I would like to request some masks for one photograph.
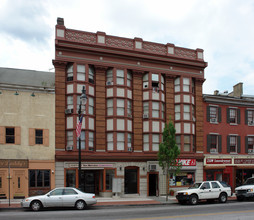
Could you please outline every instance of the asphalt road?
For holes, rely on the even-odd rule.
[[[6,209],[0,211],[0,220],[16,220],[20,219],[33,220],[47,219],[48,220],[54,219],[69,220],[83,219],[88,220],[113,220],[117,219],[126,220],[135,220],[178,219],[199,220],[204,219],[209,220],[214,219],[218,220],[222,219],[224,220],[228,219],[233,220],[254,220],[254,202],[252,201],[242,202],[230,201],[225,204],[221,204],[216,202],[212,203],[202,203],[196,206],[175,204],[163,205],[126,206],[92,207],[86,210],[79,211],[72,209],[45,210],[38,212],[34,212],[21,209]]]

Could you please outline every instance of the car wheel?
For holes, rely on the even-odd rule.
[[[86,203],[82,200],[78,200],[75,205],[76,209],[81,210],[82,210],[86,207]]]
[[[244,201],[244,197],[242,196],[237,196],[237,201]]]
[[[221,193],[219,197],[219,202],[222,203],[226,203],[227,201],[227,194],[225,193]]]
[[[191,205],[195,205],[198,204],[198,199],[197,195],[191,195],[190,199],[190,203]]]
[[[42,207],[42,203],[39,201],[32,201],[31,206],[30,204],[30,208],[34,211],[39,211]]]

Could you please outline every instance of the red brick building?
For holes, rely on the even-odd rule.
[[[254,173],[254,96],[243,95],[243,87],[242,83],[239,83],[234,86],[233,92],[229,93],[228,92],[220,93],[216,90],[213,95],[203,95],[204,101],[204,147],[205,145],[204,153],[205,157],[204,162],[204,180],[222,180],[227,182],[234,188],[237,186],[242,184],[248,177],[252,177]]]
[[[181,151],[180,158],[184,164],[181,173],[177,175],[171,174],[171,185],[178,186],[185,186],[197,180],[203,180],[203,109],[202,86],[204,79],[204,70],[208,64],[203,59],[203,49],[194,50],[178,47],[173,44],[161,44],[144,41],[140,38],[129,39],[107,35],[103,32],[92,33],[68,29],[64,25],[64,20],[59,17],[56,26],[55,55],[53,62],[55,67],[56,119],[55,125],[56,149],[56,186],[78,186],[78,148],[75,130],[78,116],[77,111],[82,87],[86,86],[87,95],[86,114],[83,121],[81,137],[82,161],[82,188],[87,192],[92,192],[105,196],[111,195],[114,191],[112,182],[115,177],[121,182],[121,194],[157,195],[165,193],[165,176],[158,165],[157,158],[158,147],[162,139],[162,133],[165,123],[172,119],[176,128],[176,139]]]

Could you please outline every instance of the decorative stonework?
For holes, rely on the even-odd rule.
[[[69,40],[79,42],[87,43],[92,44],[96,44],[96,35],[92,33],[80,32],[70,30],[66,30],[66,39]]]
[[[180,57],[189,58],[196,59],[196,51],[184,48],[175,48],[175,55]]]
[[[114,37],[106,37],[106,44],[107,46],[118,47],[128,49],[133,49],[133,40],[129,39],[125,39]]]
[[[148,42],[143,42],[143,47],[144,51],[158,54],[166,55],[167,52],[166,49],[165,45],[161,44],[154,43]]]

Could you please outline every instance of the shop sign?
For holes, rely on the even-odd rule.
[[[254,164],[254,159],[250,159],[238,158],[240,159],[235,159],[234,162],[236,164]]]
[[[29,167],[29,163],[28,160],[16,160],[12,159],[8,160],[9,159],[2,159],[4,160],[0,160],[0,167],[3,168],[9,168],[7,167],[14,168],[27,168]]]
[[[196,166],[196,159],[178,159],[178,164],[180,162],[182,166]]]
[[[81,168],[112,168],[113,166],[113,164],[86,164],[82,163],[81,166]],[[77,168],[78,166],[78,164],[76,163],[71,163],[70,165],[69,163],[69,168]]]
[[[225,159],[217,158],[206,158],[206,164],[232,164],[232,159],[228,158],[227,159],[223,158]]]

